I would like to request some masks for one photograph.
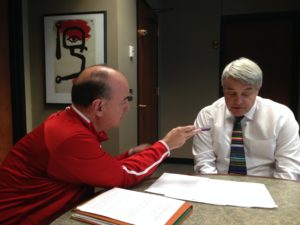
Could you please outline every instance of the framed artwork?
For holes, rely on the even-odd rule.
[[[71,103],[71,92],[72,82],[80,73],[83,70],[87,67],[97,64],[106,64],[106,14],[105,10],[100,12],[81,13],[48,15],[44,16],[44,30],[45,52],[45,61],[46,103],[67,104]]]

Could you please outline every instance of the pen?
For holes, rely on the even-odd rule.
[[[212,128],[200,128],[201,131],[208,131]]]

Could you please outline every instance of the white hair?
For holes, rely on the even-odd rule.
[[[260,88],[262,85],[262,81],[263,75],[262,71],[258,65],[256,63],[249,59],[243,57],[233,61],[227,65],[223,71],[221,81],[222,86],[223,86],[224,80],[230,77],[234,79],[236,79],[246,84]]]

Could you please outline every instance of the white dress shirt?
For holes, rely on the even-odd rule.
[[[248,175],[263,176],[281,178],[287,179],[300,180],[300,150],[299,127],[291,110],[286,106],[267,99],[257,96],[255,103],[249,112],[245,114],[241,122],[243,131],[246,162]],[[204,108],[200,111],[195,121],[195,126],[201,128],[211,128],[210,130],[201,132],[194,136],[192,153],[193,152],[195,164],[194,168],[196,172],[203,173],[218,173],[227,174],[230,160],[230,149],[231,139],[234,117],[227,108],[224,97],[222,97],[211,105]]]

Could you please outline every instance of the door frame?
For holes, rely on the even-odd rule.
[[[138,42],[137,53],[138,57],[137,64],[137,80],[138,100],[137,104],[138,124],[138,143],[141,144],[146,142],[151,143],[157,141],[158,137],[158,65],[158,20],[157,16],[145,0],[137,0],[137,44]],[[145,44],[155,45],[154,49],[150,50],[154,52],[148,54],[149,46]],[[147,86],[152,87],[148,90],[143,83],[146,79],[148,83]],[[147,29],[152,29],[155,25],[153,33]],[[141,10],[148,10],[145,12],[141,13]],[[147,18],[147,21],[141,21]],[[145,77],[145,70],[147,74]]]

